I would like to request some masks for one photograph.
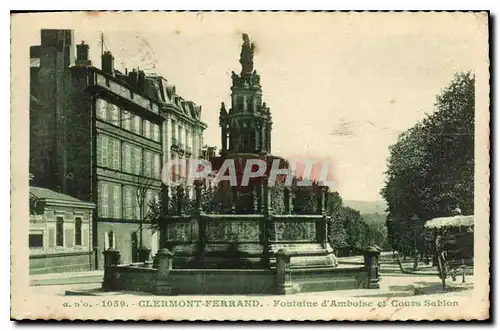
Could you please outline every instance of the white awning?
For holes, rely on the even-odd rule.
[[[439,228],[448,227],[469,226],[474,226],[474,216],[472,215],[465,216],[461,215],[451,217],[442,217],[433,219],[426,222],[425,227],[428,228]]]

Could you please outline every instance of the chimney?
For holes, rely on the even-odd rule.
[[[113,74],[114,72],[114,58],[110,51],[105,51],[101,58],[101,62],[102,70],[103,71],[109,74]]]
[[[76,63],[75,61],[76,66],[80,66],[84,67],[87,66],[91,66],[91,62],[89,59],[89,45],[85,44],[85,42],[83,41],[78,45],[76,47]]]
[[[137,89],[140,94],[144,93],[145,87],[145,78],[146,80],[145,74],[143,70],[140,70],[138,73],[138,84]]]
[[[137,89],[138,87],[138,73],[136,69],[133,69],[128,75],[128,80],[129,84],[133,89]]]
[[[62,53],[62,57],[64,61],[62,65],[67,68],[71,66],[75,63],[74,50],[74,34],[73,30],[49,29],[42,29],[40,34],[41,36],[41,48],[45,50],[52,50],[58,53]]]

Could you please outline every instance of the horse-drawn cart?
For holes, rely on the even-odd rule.
[[[467,268],[472,268],[474,259],[474,216],[460,216],[435,218],[425,223],[425,227],[434,231],[436,255],[439,276],[442,280],[443,288],[445,288],[446,278],[450,277],[456,281],[456,275],[459,270],[462,272],[462,282],[465,282],[465,275]]]

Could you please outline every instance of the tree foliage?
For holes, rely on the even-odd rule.
[[[364,221],[367,225],[367,237],[365,238],[368,245],[376,245],[382,248],[390,248],[388,245],[388,233],[386,223],[386,215],[379,213],[373,213],[369,214],[363,214],[362,216]]]
[[[474,178],[474,89],[475,79],[473,73],[457,73],[450,84],[437,95],[435,105],[436,111],[425,118],[400,136],[395,144],[391,146],[385,185],[381,192],[388,205],[388,215],[387,219],[388,239],[393,248],[399,250],[417,249],[421,251],[426,247],[423,227],[424,221],[437,217],[454,215],[458,210],[463,214],[474,214],[473,198]]]

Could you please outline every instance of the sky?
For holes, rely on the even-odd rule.
[[[397,136],[434,111],[435,96],[450,82],[455,72],[475,70],[482,50],[479,43],[483,18],[471,14],[363,13],[262,13],[258,14],[232,13],[130,13],[119,15],[102,13],[98,15],[64,15],[50,21],[43,17],[33,17],[32,23],[23,28],[23,41],[30,45],[39,44],[39,28],[75,28],[75,41],[89,43],[92,63],[100,68],[100,32],[104,33],[105,47],[115,55],[115,67],[119,69],[139,67],[147,72],[163,75],[181,96],[202,106],[202,119],[209,125],[203,138],[206,144],[220,146],[220,130],[218,126],[220,102],[230,102],[231,71],[240,72],[239,55],[242,41],[241,33],[245,32],[256,45],[254,67],[261,76],[264,100],[270,108],[273,117],[272,154],[288,158],[309,156],[329,160],[337,190],[345,200],[381,200],[380,191],[383,185],[390,145],[396,142]]]

